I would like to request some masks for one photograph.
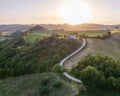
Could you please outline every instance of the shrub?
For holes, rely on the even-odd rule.
[[[52,69],[52,71],[58,73],[62,73],[64,69],[58,64],[55,64]]]
[[[44,95],[48,95],[50,93],[50,89],[47,87],[41,86],[39,90],[39,96]]]
[[[49,84],[50,81],[49,78],[45,78],[41,81],[41,85],[45,86]]]
[[[58,89],[58,88],[62,87],[62,83],[60,81],[56,81],[53,85],[53,87]]]

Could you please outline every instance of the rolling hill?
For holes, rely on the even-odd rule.
[[[64,80],[57,75],[59,74],[51,73],[44,73],[40,74],[34,74],[28,75],[17,77],[6,79],[4,79],[0,80],[0,96],[49,96],[47,95],[52,96],[72,96],[76,94],[78,90],[75,90],[74,86],[71,86],[71,84],[67,83],[68,82]],[[46,87],[42,85],[44,84],[43,81],[47,78],[48,81],[49,79],[49,85],[47,85],[49,90],[51,91],[47,92],[47,88],[45,91],[48,93],[41,94],[41,93],[43,90],[39,88],[43,87],[41,88],[46,88]],[[54,87],[55,82],[60,82],[61,86],[58,88]]]
[[[86,48],[82,51],[77,54],[65,63],[64,65],[67,70],[70,70],[72,67],[73,66],[77,64],[77,62],[81,61],[79,60],[85,57],[86,55],[91,54],[100,54],[107,55],[115,59],[115,60],[119,60],[120,58],[120,54],[119,56],[120,52],[120,33],[116,33],[112,34],[109,38],[105,39],[97,39],[89,38],[87,39],[87,43],[88,43]]]

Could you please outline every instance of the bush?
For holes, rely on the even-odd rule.
[[[57,89],[62,87],[62,83],[59,81],[58,81],[54,83],[53,86],[54,88],[58,88]]]
[[[58,73],[62,73],[64,69],[62,68],[63,67],[58,64],[55,64],[52,69],[52,71]]]
[[[41,85],[45,86],[49,84],[50,82],[49,78],[45,78],[41,81]]]
[[[50,93],[50,89],[47,87],[42,86],[41,88],[40,86],[39,92],[39,96],[44,95],[48,95]]]

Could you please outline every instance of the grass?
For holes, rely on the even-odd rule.
[[[91,39],[92,44],[91,42],[92,46],[91,51],[90,53],[95,54],[102,54],[107,55],[117,60],[120,60],[120,39],[117,38],[113,36],[109,37],[109,38],[105,40],[97,39]]]
[[[88,43],[87,41],[87,48],[86,48],[80,52],[76,54],[76,55],[71,58],[64,64],[66,64],[65,66],[65,70],[66,68],[69,72],[69,68],[70,70],[74,64],[75,66],[77,63],[78,62],[88,54],[102,54],[107,55],[115,59],[116,60],[120,60],[120,33],[114,33],[116,34],[111,34],[113,35],[106,39],[92,39],[94,38],[90,39],[92,38],[87,39]],[[91,91],[93,92],[84,92],[84,93],[82,92],[75,96],[120,96],[120,93],[119,92],[107,91],[101,91],[97,92]]]
[[[50,34],[42,33],[29,33],[26,35],[26,39],[27,43],[33,43],[38,39],[43,39],[50,36]]]
[[[80,35],[85,35],[85,34],[89,37],[97,37],[99,34],[99,36],[103,36],[103,35],[107,34],[108,30],[88,30],[84,31],[81,31],[77,33]]]
[[[79,61],[87,55],[90,54],[96,54],[94,55],[99,54],[106,55],[110,57],[111,57],[116,60],[120,60],[120,33],[114,33],[113,35],[106,39],[96,39],[90,38],[86,39],[87,41],[87,48],[86,48],[83,50],[79,52],[75,55],[65,62],[64,66],[66,70],[70,71],[73,66],[76,66]]]
[[[110,31],[108,30],[87,30],[83,31],[51,31],[47,34],[58,34],[63,36],[64,35],[73,34],[74,33],[78,33],[78,35],[85,35],[85,34],[90,37],[95,37],[99,35],[100,36],[104,36],[102,35],[108,34],[106,33]]]
[[[58,79],[58,76],[54,73],[40,73],[42,74],[37,74],[27,75],[19,77],[17,77],[6,79],[0,80],[0,96],[40,96],[39,93],[40,90],[39,90],[42,85],[41,84],[41,83],[44,78],[48,78],[50,80],[49,82],[49,86],[51,89],[49,96],[70,96],[68,95],[72,94],[76,92],[71,88],[73,87],[65,82],[67,81],[65,81],[59,77]],[[57,81],[58,81],[62,83],[62,86],[61,87],[57,89],[58,88],[52,88],[53,84]]]
[[[111,32],[113,33],[120,32],[120,28],[116,29],[112,29]]]
[[[96,92],[92,91],[93,92],[89,92],[85,91],[87,92],[81,92],[77,95],[75,96],[120,96],[120,92],[112,91],[100,91]]]

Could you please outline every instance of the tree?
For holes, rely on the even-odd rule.
[[[90,55],[90,54],[88,55],[78,63],[78,65],[74,67],[71,71],[72,74],[78,78],[82,80],[84,85],[89,86],[89,88],[102,89],[117,90],[115,89],[120,90],[120,80],[119,82],[120,74],[120,62],[118,61],[116,61],[110,57],[103,55]]]
[[[63,72],[63,68],[58,64],[55,64],[52,69],[53,72],[62,73]]]
[[[99,78],[100,80],[100,73],[96,68],[91,66],[87,66],[86,68],[80,71],[80,78],[82,79],[83,83],[87,85],[87,86],[91,86],[93,88],[97,87],[96,84],[98,80]]]
[[[115,89],[116,85],[116,78],[115,78],[113,76],[109,77],[106,81],[106,87],[109,89]]]
[[[120,88],[120,78],[117,78],[116,83],[116,88],[119,92]]]

